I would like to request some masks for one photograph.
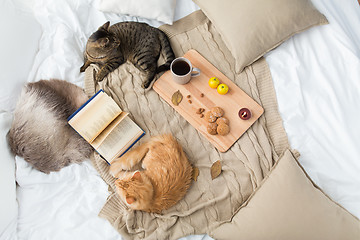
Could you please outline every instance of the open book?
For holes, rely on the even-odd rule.
[[[110,164],[111,164],[113,160],[123,154],[145,134],[145,133],[135,122],[131,120],[127,113],[122,111],[115,101],[102,90],[100,90],[75,112],[68,118],[68,122],[74,130],[76,130],[86,141],[90,143],[95,150]]]

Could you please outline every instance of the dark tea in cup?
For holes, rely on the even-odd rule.
[[[189,82],[191,78],[200,75],[200,70],[197,68],[193,68],[191,62],[187,59],[183,57],[180,57],[173,60],[170,66],[170,68],[174,82],[178,83],[179,84],[185,84]]]
[[[183,60],[175,62],[172,66],[172,71],[177,75],[185,75],[189,73],[191,69],[190,68],[189,64],[185,61],[181,61]]]

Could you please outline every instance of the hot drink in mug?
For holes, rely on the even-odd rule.
[[[183,57],[180,57],[173,60],[170,66],[170,68],[174,82],[178,83],[179,84],[184,84],[188,83],[191,79],[191,77],[195,77],[200,75],[200,69],[196,68],[193,68],[191,62],[187,59]]]

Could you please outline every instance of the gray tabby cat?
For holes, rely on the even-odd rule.
[[[53,171],[58,171],[62,168],[72,163],[79,163],[89,157],[92,151],[91,146],[67,124],[67,118],[83,104],[87,101],[88,98],[81,88],[68,82],[60,80],[42,80],[37,82],[27,84],[23,89],[15,109],[12,125],[7,135],[7,139],[13,153],[22,157],[37,169],[47,174]]]
[[[153,80],[156,74],[169,69],[171,62],[175,57],[168,39],[166,35],[159,29],[152,27],[145,23],[133,22],[122,22],[110,26],[110,22],[107,22],[90,36],[87,43],[85,53],[85,64],[79,69],[82,73],[92,63],[98,64],[100,68],[99,72],[95,76],[95,81],[102,81],[105,76],[112,71],[128,60],[138,68],[146,73],[146,78],[142,85],[143,88],[148,88]],[[165,64],[158,67],[157,62],[161,52],[165,57]]]

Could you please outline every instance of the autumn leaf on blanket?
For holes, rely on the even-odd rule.
[[[220,174],[222,170],[221,163],[219,159],[218,161],[217,161],[214,163],[213,164],[211,167],[211,176],[212,180],[218,177]]]
[[[183,96],[179,90],[177,91],[172,95],[172,100],[171,98],[172,103],[176,106],[178,106],[181,101],[182,101],[183,97]]]
[[[193,180],[196,181],[197,181],[197,179],[199,175],[199,169],[197,167],[193,167]]]

